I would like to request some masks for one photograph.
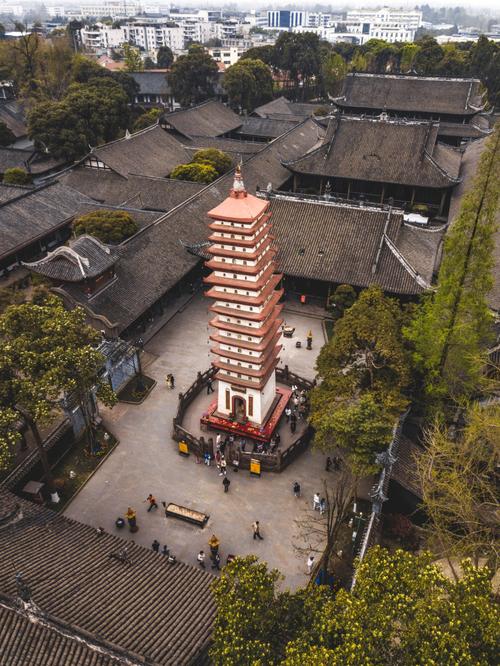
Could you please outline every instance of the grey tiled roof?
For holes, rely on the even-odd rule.
[[[11,148],[0,147],[0,174],[11,168],[21,168],[27,170],[28,160],[33,151],[29,150],[19,150]]]
[[[204,188],[188,200],[174,208],[151,225],[121,245],[122,255],[116,266],[117,280],[92,299],[91,308],[94,313],[103,315],[121,331],[143,314],[155,301],[173,286],[201,260],[182,247],[182,242],[193,243],[206,241],[209,234],[207,212],[227,197],[233,182],[234,173],[230,172]],[[320,142],[321,130],[313,120],[307,120],[283,136],[271,142],[246,162],[243,169],[243,176],[248,192],[255,192],[258,187],[265,189],[270,181],[275,188],[280,188],[290,177],[290,173],[279,161],[284,158],[294,158],[305,153]],[[85,303],[83,296],[74,290],[68,290],[72,297]]]
[[[237,131],[238,134],[267,138],[275,138],[291,129],[299,121],[295,120],[277,120],[270,118],[245,117],[242,125]]]
[[[111,534],[98,535],[94,528],[64,517],[47,509],[19,499],[19,511],[17,518],[0,525],[0,592],[11,599],[17,595],[15,573],[22,572],[23,580],[30,590],[32,600],[41,610],[62,623],[74,627],[74,636],[86,632],[92,639],[113,645],[119,650],[161,666],[191,666],[208,645],[215,607],[210,587],[213,577],[208,573],[182,563],[169,564],[162,555]],[[76,640],[73,645],[62,644],[63,656],[57,666],[88,663],[71,661],[71,651],[78,647]],[[128,550],[129,564],[109,557],[124,548]],[[33,661],[38,665],[51,663]],[[100,665],[107,662],[89,661]],[[0,494],[8,493],[0,488]]]
[[[12,131],[16,138],[25,137],[27,134],[26,119],[23,107],[21,105],[17,100],[11,99],[9,100],[0,100],[0,120],[5,123],[8,128]]]
[[[190,158],[186,150],[176,138],[164,130],[157,124],[126,137],[93,149],[91,153],[97,157],[114,171],[123,176],[127,176],[128,173],[138,173],[151,176],[166,176],[179,164],[188,162]]]
[[[240,155],[245,158],[258,152],[265,147],[265,142],[255,142],[247,140],[234,139],[222,137],[214,137],[192,136],[190,140],[186,140],[185,145],[189,148],[195,147],[197,150],[203,148],[214,148],[232,154]],[[289,125],[288,129],[292,128]]]
[[[426,122],[393,121],[344,116],[335,116],[330,121],[329,134],[331,138],[314,153],[285,164],[294,172],[322,176],[329,178],[341,178],[401,184],[405,185],[436,188],[449,187],[457,183],[460,169],[461,153],[448,146],[436,144],[438,125]]]
[[[420,294],[431,282],[443,233],[426,231],[403,225],[403,211],[391,211],[351,205],[308,200],[285,195],[271,197],[271,220],[278,250],[277,260],[281,271],[287,275],[335,283],[347,283],[362,288],[376,283],[388,292],[403,295]]]
[[[186,137],[197,136],[204,136],[213,137],[220,136],[236,129],[242,124],[242,118],[235,113],[229,108],[220,102],[216,101],[207,101],[197,106],[182,110],[166,114],[161,118],[161,123],[169,126],[173,129]]]
[[[17,198],[13,198],[0,204],[0,257],[7,256],[15,252],[58,229],[70,221],[74,215],[86,210],[85,204],[94,203],[84,195],[65,185],[54,182],[22,192]]]
[[[116,248],[105,245],[92,236],[83,235],[74,240],[69,246],[62,246],[49,253],[43,259],[30,263],[23,263],[28,268],[34,272],[55,280],[60,280],[64,282],[80,282],[85,279],[97,277],[115,264],[119,256],[119,252]]]
[[[101,641],[93,643],[92,638],[76,629],[52,620],[44,613],[35,608],[27,608],[6,597],[0,596],[0,647],[1,663],[11,666],[120,666],[128,656],[112,646],[108,646]]]
[[[355,73],[346,76],[342,95],[334,102],[340,106],[373,109],[382,109],[406,112],[421,112],[460,115],[475,114],[484,104],[480,90],[481,82],[477,79],[465,79],[434,77],[427,77]]]
[[[198,183],[132,174],[128,174],[127,179],[111,171],[105,171],[81,167],[77,167],[60,177],[61,181],[99,202],[115,206],[122,204],[132,208],[152,210],[166,212],[181,203],[205,186]]]
[[[146,71],[148,70],[140,72],[132,72],[130,74],[139,85],[139,94],[166,95],[170,94],[171,92],[169,85],[168,85],[165,72]]]
[[[323,104],[292,102],[282,96],[254,109],[253,114],[260,117],[278,120],[295,120],[299,121],[304,119],[313,115],[314,111],[320,106],[326,106]]]

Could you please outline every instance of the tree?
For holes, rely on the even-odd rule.
[[[345,311],[351,307],[355,302],[357,298],[357,294],[355,290],[351,285],[345,284],[339,284],[336,288],[333,294],[328,298],[328,309],[333,318],[337,320],[343,316]]]
[[[375,455],[389,446],[393,425],[407,404],[406,392],[410,383],[410,374],[408,354],[404,346],[401,331],[404,315],[395,300],[385,297],[379,287],[371,287],[362,292],[357,300],[336,324],[333,336],[320,352],[317,363],[320,382],[311,395],[311,422],[315,429],[315,446],[328,451],[337,446],[346,447],[351,467],[357,476],[377,470]]]
[[[160,46],[157,52],[157,67],[166,69],[170,68],[174,61],[174,56],[172,50],[167,46]]]
[[[25,303],[8,307],[0,317],[0,337],[2,353],[0,360],[0,429],[0,449],[4,451],[12,442],[12,431],[6,425],[14,412],[18,421],[21,417],[29,425],[39,452],[48,486],[53,491],[52,476],[39,430],[39,424],[50,422],[63,394],[73,395],[80,406],[88,427],[88,434],[92,438],[93,424],[88,415],[94,408],[89,393],[94,386],[97,395],[105,404],[112,405],[116,399],[108,384],[98,377],[104,358],[95,348],[100,334],[85,323],[85,312],[79,307],[69,311],[65,310],[60,299],[50,296],[40,303]]]
[[[135,121],[133,127],[133,131],[138,131],[157,123],[159,118],[163,112],[161,109],[154,108],[140,115]]]
[[[23,169],[18,167],[14,167],[5,170],[3,177],[3,183],[13,185],[28,185],[32,183],[32,176]]]
[[[188,106],[199,103],[213,96],[218,72],[217,64],[205,50],[204,48],[198,45],[189,46],[188,54],[180,56],[172,66],[168,79],[175,99],[183,106]]]
[[[144,70],[144,64],[141,57],[140,53],[138,49],[133,47],[129,43],[124,43],[123,48],[125,59],[125,70],[128,72],[136,72]]]
[[[138,229],[138,225],[129,213],[124,211],[108,210],[99,209],[85,214],[77,218],[73,223],[73,230],[76,236],[87,234],[94,236],[105,243],[118,243],[136,233]]]
[[[235,108],[241,108],[249,111],[262,104],[272,99],[273,84],[271,71],[269,67],[259,60],[253,60],[245,58],[240,60],[235,64],[228,68],[224,76],[224,86],[228,94],[231,105]]]
[[[145,57],[143,65],[144,65],[144,69],[148,70],[153,69],[154,69],[158,66],[157,65],[148,55],[147,57]]]
[[[87,84],[72,83],[67,94],[61,102],[43,102],[35,105],[28,114],[28,126],[29,134],[38,150],[43,151],[48,150],[52,156],[73,160],[85,154],[92,147],[113,139],[127,127],[130,113],[126,93],[121,85],[109,77],[90,78]]]
[[[209,164],[191,163],[189,164],[182,164],[177,166],[170,174],[170,178],[202,183],[210,183],[218,177],[218,174],[215,168]]]
[[[420,49],[418,45],[414,43],[406,43],[403,47],[401,51],[400,64],[400,70],[403,74],[411,72],[414,68],[415,59]]]
[[[249,49],[241,56],[245,59],[255,60],[259,60],[263,62],[267,65],[273,67],[275,64],[275,58],[274,47],[266,45],[266,46],[253,47]]]
[[[419,75],[431,75],[436,72],[444,54],[442,47],[437,42],[433,37],[425,37],[420,40],[417,43],[419,50],[414,59],[414,67]]]
[[[305,84],[311,77],[319,77],[321,70],[320,39],[316,34],[307,32],[303,33],[296,33],[282,32],[278,38],[275,45],[275,65],[279,68],[288,71],[292,79],[297,85],[301,78]]]
[[[466,414],[464,427],[453,435],[441,425],[435,424],[427,434],[426,449],[417,459],[417,472],[423,496],[423,508],[430,521],[425,527],[429,543],[438,557],[446,557],[453,572],[457,561],[464,557],[471,557],[475,566],[479,566],[481,559],[485,559],[493,572],[498,570],[500,555],[498,536],[498,504],[497,471],[500,464],[500,406],[494,404],[483,406],[476,404],[471,406]]]
[[[341,84],[347,73],[347,65],[343,58],[338,53],[332,52],[322,61],[321,70],[321,76],[324,90],[326,94],[337,95]]]
[[[3,121],[0,121],[0,146],[5,147],[11,145],[17,139],[13,133],[7,126]]]
[[[221,175],[227,172],[232,166],[232,161],[230,156],[222,151],[214,148],[209,148],[205,149],[201,149],[195,152],[192,160],[194,163],[207,164],[211,165],[216,170],[218,175]]]
[[[364,664],[379,664],[383,666],[423,664],[494,664],[498,651],[499,609],[493,598],[488,570],[473,570],[466,561],[463,566],[464,576],[458,583],[448,580],[432,562],[429,553],[416,556],[401,550],[391,553],[377,546],[369,550],[364,560],[356,568],[356,584],[352,592],[340,590],[334,597],[326,587],[313,585],[292,593],[279,591],[280,575],[252,557],[237,558],[223,569],[221,577],[213,583],[217,612],[210,655],[215,666],[239,666],[246,664],[293,666],[338,666]]]
[[[445,412],[458,403],[479,393],[485,382],[484,369],[487,359],[487,349],[491,340],[492,319],[486,299],[492,285],[493,254],[497,207],[500,194],[500,187],[497,176],[500,168],[500,129],[496,129],[482,154],[477,173],[472,185],[463,198],[458,216],[447,235],[435,293],[425,297],[411,325],[405,328],[405,335],[412,342],[414,362],[422,376],[426,406],[430,412]]]
[[[340,474],[336,474],[334,480],[329,483],[324,480],[322,496],[326,501],[326,509],[324,514],[315,511],[311,513],[309,505],[295,521],[298,532],[294,541],[294,549],[305,559],[311,553],[319,554],[317,561],[317,570],[321,569],[323,573],[323,580],[327,580],[327,574],[337,570],[341,558],[338,556],[340,532],[350,513],[355,496],[355,481],[348,469],[344,467]]]

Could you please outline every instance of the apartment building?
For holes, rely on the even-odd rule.
[[[175,52],[179,52],[184,49],[185,41],[185,32],[183,27],[172,22],[163,20],[159,21],[149,20],[151,21],[139,21],[132,23],[128,23],[122,26],[121,30],[123,34],[122,42],[128,42],[142,49],[147,52],[155,51],[162,46],[167,46]]]
[[[118,47],[126,41],[122,28],[113,28],[108,25],[98,23],[91,26],[84,26],[80,31],[82,45],[87,49],[96,52],[106,49],[114,48]]]
[[[218,47],[208,48],[208,52],[215,61],[223,64],[226,68],[236,63],[243,55],[248,48],[236,46],[230,46],[228,47]]]
[[[409,30],[413,29],[415,31],[422,25],[422,12],[413,10],[399,10],[386,7],[379,10],[356,10],[348,11],[346,17],[346,24],[353,24],[358,23],[363,24],[378,25],[380,30],[385,25],[396,25],[403,26]]]

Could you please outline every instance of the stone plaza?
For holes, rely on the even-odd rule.
[[[242,555],[255,554],[285,574],[287,587],[295,588],[307,582],[306,555],[296,549],[301,539],[294,518],[311,509],[312,495],[322,489],[322,479],[334,473],[325,473],[325,456],[309,448],[282,473],[252,477],[248,471],[227,472],[232,485],[226,495],[216,467],[198,464],[194,456],[179,456],[177,443],[171,438],[172,420],[176,412],[178,391],[184,392],[194,381],[198,372],[208,368],[211,361],[208,336],[209,303],[199,293],[147,343],[143,359],[145,373],[158,383],[142,405],[118,403],[112,410],[104,409],[102,414],[105,425],[119,438],[120,443],[66,509],[65,515],[114,533],[118,532],[114,521],[131,507],[137,510],[139,531],[133,535],[124,527],[120,535],[148,547],[156,539],[167,546],[178,559],[196,566],[196,555],[202,548],[208,555],[207,541],[214,532],[220,540],[221,563],[229,554]],[[288,364],[291,370],[308,379],[313,379],[315,359],[325,341],[321,318],[299,313],[297,304],[282,313],[286,324],[295,327],[294,338],[282,340],[281,366]],[[204,529],[165,516],[160,501],[172,502],[206,513],[211,517]],[[252,524],[255,519],[260,521],[263,541],[253,541]],[[160,507],[148,513],[145,500],[150,492],[156,497]],[[165,377],[169,372],[175,376],[175,390],[166,388]],[[296,480],[301,484],[302,495],[298,500],[293,496],[292,485]],[[305,349],[305,339],[310,330],[313,337],[313,351]],[[296,348],[296,340],[302,340],[302,348]]]

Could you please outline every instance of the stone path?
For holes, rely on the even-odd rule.
[[[104,422],[120,440],[120,444],[65,511],[66,516],[115,532],[114,521],[132,505],[138,512],[139,533],[132,535],[125,528],[121,534],[149,547],[155,537],[181,560],[195,565],[198,550],[208,551],[207,541],[214,531],[221,541],[221,555],[224,562],[228,553],[240,555],[254,553],[285,573],[287,586],[295,588],[306,583],[305,556],[298,557],[293,547],[297,531],[293,517],[309,508],[313,493],[321,488],[321,480],[324,476],[324,456],[308,450],[282,473],[251,477],[247,471],[229,472],[231,483],[229,493],[225,494],[216,468],[197,464],[193,456],[186,458],[179,456],[176,443],[171,439],[171,423],[177,407],[177,392],[186,390],[195,379],[197,371],[206,369],[210,362],[208,338],[208,303],[199,294],[146,345],[148,359],[147,374],[159,382],[141,406],[118,404],[111,410],[103,410]],[[321,320],[287,312],[286,322],[296,327],[296,333],[304,343],[310,328],[313,335],[313,351],[295,348],[295,339],[284,341],[283,363],[288,363],[290,369],[309,378],[314,378],[314,360],[323,342]],[[147,513],[147,506],[143,501],[151,491],[159,501],[175,502],[207,513],[211,517],[204,530],[171,518],[166,519],[161,508]],[[255,519],[260,520],[264,541],[253,541],[251,525]],[[297,500],[292,494],[292,484],[296,479],[302,484],[303,497]],[[169,371],[175,375],[176,390],[166,389],[164,378]]]

